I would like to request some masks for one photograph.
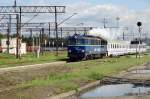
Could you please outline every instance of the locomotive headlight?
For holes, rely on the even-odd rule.
[[[71,50],[67,51],[70,53],[71,53]]]
[[[86,50],[82,50],[83,54],[85,51]]]

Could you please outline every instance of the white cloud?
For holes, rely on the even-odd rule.
[[[90,4],[82,2],[83,3],[77,4],[73,4],[75,5],[68,6],[68,13],[77,12],[78,14],[78,15],[72,18],[69,22],[72,23],[78,23],[82,22],[86,24],[86,25],[93,26],[102,26],[102,21],[104,17],[107,19],[108,19],[108,21],[107,25],[112,26],[116,26],[116,17],[120,17],[120,21],[119,19],[120,25],[125,26],[131,27],[135,29],[134,31],[137,32],[137,27],[136,25],[137,21],[142,21],[143,23],[143,32],[150,32],[150,27],[149,29],[150,23],[150,9],[146,9],[139,11],[131,9],[129,9],[125,7],[113,5],[112,4],[96,5],[94,6]]]

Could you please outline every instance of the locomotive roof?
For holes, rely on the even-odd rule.
[[[106,40],[98,36],[88,35],[82,35],[76,34],[70,37],[71,38],[76,38],[74,37],[81,38],[86,38],[84,37],[92,38],[96,38],[104,40]]]

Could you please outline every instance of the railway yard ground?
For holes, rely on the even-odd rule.
[[[0,65],[1,66],[0,73],[0,99],[49,99],[47,98],[55,95],[73,90],[77,90],[80,87],[84,86],[88,84],[102,79],[106,76],[110,76],[115,75],[121,72],[121,71],[125,71],[132,67],[141,65],[142,64],[147,63],[147,66],[149,66],[150,59],[150,55],[149,54],[145,54],[140,58],[135,59],[135,55],[128,55],[119,57],[107,58],[92,60],[77,62],[72,62],[68,63],[64,62],[55,62],[50,64],[46,64],[35,66],[28,66],[24,69],[21,69],[25,67],[19,66],[16,68],[10,66],[10,65],[5,66],[3,66],[7,64]],[[120,75],[120,77],[135,77],[136,79],[136,75],[129,75],[129,73],[125,75]],[[32,58],[30,64],[37,63],[41,63],[39,60],[42,59],[44,60],[44,56],[38,60],[35,62],[32,61]],[[62,59],[63,54],[61,54],[62,56],[57,60],[62,60],[63,58]],[[50,59],[46,58],[49,59],[43,62],[42,63],[46,62]],[[7,61],[11,64],[11,61]],[[16,65],[19,65],[23,63],[20,63]],[[7,69],[4,72],[3,69]],[[28,68],[30,67],[35,67],[33,68]],[[147,76],[144,77],[148,78]],[[1,67],[6,67],[4,68]]]
[[[53,62],[58,61],[65,60],[67,57],[66,52],[64,51],[59,52],[59,56],[56,56],[56,52],[52,51],[54,52],[44,52],[43,55],[41,53],[39,58],[37,58],[37,56],[35,52],[33,53],[27,53],[26,55],[22,55],[21,58],[22,59],[16,59],[16,56],[14,55],[4,53],[0,53],[0,68],[11,67],[26,65],[38,64],[45,63]]]

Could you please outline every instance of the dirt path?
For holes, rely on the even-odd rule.
[[[10,67],[4,68],[0,68],[0,74],[7,73],[5,72],[19,71],[23,71],[28,69],[32,69],[43,68],[48,67],[54,65],[59,65],[67,63],[65,61],[61,61],[59,62],[55,62],[40,64],[28,65],[22,66]]]
[[[44,97],[48,95],[48,94],[52,95],[54,93],[50,93],[58,90],[59,93],[59,90],[50,86],[48,87],[34,88],[36,87],[30,88],[18,88],[18,86],[17,85],[22,83],[25,82],[31,81],[31,80],[44,77],[47,77],[52,74],[57,73],[65,73],[72,70],[70,69],[72,68],[65,66],[66,62],[54,62],[50,63],[42,64],[31,65],[15,67],[3,68],[0,69],[0,99],[39,99],[41,98],[36,98],[40,95]],[[24,95],[26,95],[27,98],[24,98]],[[37,97],[35,97],[31,95],[35,95]],[[36,94],[38,93],[43,93],[41,94]],[[23,98],[19,98],[19,97],[23,97]],[[34,89],[34,93],[33,91]],[[22,94],[23,92],[24,94]]]

